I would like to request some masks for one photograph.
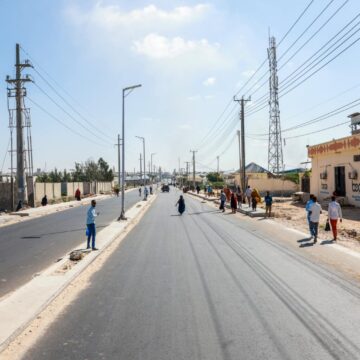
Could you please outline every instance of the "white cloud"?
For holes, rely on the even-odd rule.
[[[208,86],[214,85],[216,81],[217,80],[213,77],[210,77],[206,79],[203,83],[203,85]]]
[[[196,20],[200,18],[209,10],[211,6],[207,4],[198,4],[194,6],[184,6],[176,7],[171,10],[166,10],[160,9],[155,5],[149,5],[142,8],[136,9],[126,12],[120,6],[114,5],[105,5],[101,2],[98,2],[87,12],[75,6],[70,7],[67,12],[73,21],[81,25],[87,24],[108,29],[115,29],[127,27],[143,27],[162,24],[172,25],[188,23]]]
[[[181,37],[176,37],[170,38],[153,33],[147,35],[141,40],[133,42],[133,50],[138,53],[153,59],[168,59],[175,58],[182,55],[190,53],[200,52],[212,53],[216,52],[219,45],[217,44],[212,45],[205,39],[197,41],[190,40],[186,40]]]

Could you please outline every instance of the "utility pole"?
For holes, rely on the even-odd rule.
[[[195,153],[198,151],[196,150],[191,150],[189,151],[193,153],[193,183],[194,191],[196,186],[195,177]]]
[[[241,143],[240,130],[238,130],[237,133],[238,137],[239,151],[239,186],[242,187],[241,180],[241,171],[242,167],[241,166]],[[244,192],[244,189],[243,190]]]
[[[153,156],[157,154],[155,153],[151,153],[150,169],[151,176],[152,175],[153,169]]]
[[[217,158],[217,172],[219,175],[219,156],[215,157]]]
[[[120,182],[121,176],[121,172],[120,159],[120,155],[121,143],[120,134],[118,134],[118,140],[117,144],[114,145],[118,147],[118,185],[120,190],[120,188],[121,180]]]
[[[277,60],[276,55],[276,42],[275,37],[270,37],[269,40],[268,57],[269,61],[270,73],[269,84],[270,88],[269,111],[269,132],[268,155],[268,171],[278,174],[283,170],[283,157],[281,133],[280,116],[278,92]]]
[[[142,156],[140,152],[140,159],[139,157],[140,165],[140,179],[142,179],[143,178],[142,173]]]
[[[189,178],[188,178],[189,176],[190,162],[188,161],[185,162],[186,166],[186,177],[187,185],[188,187]]]
[[[24,205],[26,198],[26,185],[25,162],[24,135],[23,131],[24,125],[23,115],[24,107],[24,96],[26,96],[26,90],[23,85],[24,83],[32,81],[28,74],[25,78],[21,78],[21,73],[24,68],[32,67],[31,63],[27,60],[23,63],[21,63],[20,56],[20,45],[16,43],[16,75],[15,79],[11,79],[8,75],[6,79],[7,83],[13,84],[14,88],[12,89],[8,89],[8,96],[12,96],[12,91],[15,91],[16,105],[16,139],[17,173],[16,177],[17,183],[17,201],[21,201]]]
[[[249,98],[245,100],[243,96],[241,99],[237,99],[234,95],[234,101],[240,103],[241,108],[240,112],[241,132],[241,185],[243,193],[245,191],[246,183],[245,162],[245,120],[244,103],[252,100]]]

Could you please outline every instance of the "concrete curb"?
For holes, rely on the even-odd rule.
[[[135,225],[156,198],[156,195],[152,195],[147,202],[141,201],[132,206],[126,213],[128,221],[120,222],[115,221],[98,233],[96,243],[100,250],[98,251],[89,253],[84,259],[77,263],[70,269],[65,272],[61,271],[70,258],[66,255],[62,260],[52,265],[30,281],[5,298],[0,303],[0,353],[6,348],[8,344],[18,336],[28,325],[35,318],[83,271],[118,237],[126,230]]]

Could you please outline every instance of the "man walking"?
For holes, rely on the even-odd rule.
[[[332,231],[333,235],[333,240],[336,241],[337,239],[337,222],[339,218],[341,223],[342,221],[342,212],[340,204],[336,201],[336,197],[332,195],[331,200],[333,200],[329,203],[328,210],[328,217],[330,221]]]
[[[87,249],[90,249],[90,240],[92,237],[92,247],[91,245],[92,250],[98,250],[95,246],[96,229],[95,222],[95,217],[99,215],[99,213],[96,213],[95,206],[96,208],[96,202],[97,201],[93,200],[91,201],[91,205],[89,208],[87,212],[87,235],[88,233],[87,241]]]
[[[248,201],[248,205],[250,209],[251,203],[251,195],[253,190],[252,189],[248,184],[246,191],[245,190],[245,195]]]
[[[272,196],[270,194],[268,190],[264,199],[265,200],[265,204],[266,208],[265,217],[271,217],[272,202],[273,202]]]
[[[314,195],[312,194],[310,194],[310,197],[306,204],[305,209],[307,212],[307,219],[310,233],[311,239],[313,236],[310,224],[310,216],[311,214],[310,209],[314,202],[313,199]]]
[[[314,238],[314,244],[316,244],[317,243],[318,231],[319,222],[322,211],[321,205],[317,202],[317,197],[313,195],[313,203],[310,209],[310,225],[311,233]]]

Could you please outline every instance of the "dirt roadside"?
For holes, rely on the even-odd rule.
[[[284,201],[284,199],[280,199],[274,198],[273,209],[275,216],[273,220],[280,224],[284,225],[287,227],[301,231],[305,233],[309,233],[308,223],[306,217],[305,205],[299,202],[294,202],[289,198]],[[342,207],[343,219],[343,223],[338,222],[338,238],[337,242],[338,244],[356,251],[360,252],[360,209],[353,207]],[[322,240],[333,240],[332,232],[326,232],[324,231],[326,220],[328,215],[327,208],[323,206],[323,211],[321,216],[319,226],[319,238]],[[260,204],[260,207],[264,207],[264,204]],[[277,202],[276,200],[281,200],[281,202]]]

